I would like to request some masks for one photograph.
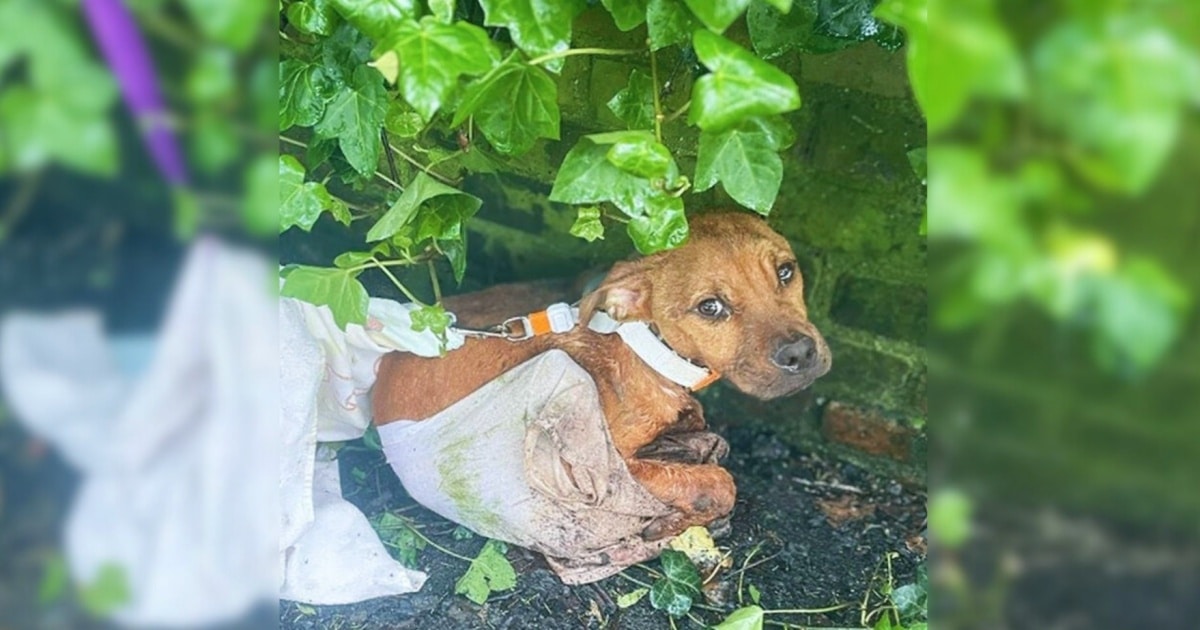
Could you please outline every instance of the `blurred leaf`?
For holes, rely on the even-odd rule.
[[[622,31],[629,31],[646,21],[646,13],[648,0],[600,0],[612,16],[617,27]]]
[[[44,607],[54,604],[62,598],[70,584],[70,578],[68,568],[65,560],[61,553],[55,552],[48,556],[42,571],[42,575],[38,590],[38,604]]]
[[[379,131],[382,127],[386,111],[386,94],[379,75],[369,67],[361,66],[354,71],[351,84],[340,88],[328,105],[322,119],[313,129],[319,137],[338,139],[340,148],[349,163],[359,174],[368,175],[377,169],[381,146]]]
[[[764,618],[764,611],[756,605],[743,607],[736,610],[731,613],[719,624],[714,626],[713,630],[762,630]]]
[[[394,55],[396,60],[401,60],[394,78],[406,100],[427,122],[449,98],[460,76],[485,74],[498,59],[499,54],[494,44],[483,29],[465,22],[457,22],[452,25],[443,24],[427,16],[419,22],[405,21],[390,31],[374,50],[378,64],[388,54]]]
[[[172,204],[172,228],[174,236],[181,241],[187,241],[194,237],[199,228],[201,217],[201,206],[195,195],[188,188],[178,187],[171,190]]]
[[[279,189],[282,183],[282,172],[276,164],[282,161],[269,153],[256,158],[247,169],[245,173],[245,192],[242,213],[243,223],[251,235],[260,236],[273,236],[278,234],[281,224],[281,207]]]
[[[1033,55],[1037,89],[1037,113],[1047,123],[1064,131],[1074,144],[1066,151],[1080,173],[1097,186],[1133,195],[1146,190],[1161,169],[1178,135],[1181,118],[1194,89],[1196,57],[1177,43],[1170,32],[1162,26],[1125,14],[1112,14],[1099,22],[1065,21],[1039,41]]]
[[[706,131],[722,131],[750,117],[777,114],[798,109],[801,103],[798,88],[793,79],[782,71],[722,37],[700,29],[694,35],[694,43],[697,56],[712,72],[698,79],[693,86],[692,105],[689,111],[689,122]]]
[[[1156,262],[1145,258],[1134,258],[1127,261],[1115,275],[1096,285],[1095,321],[1097,328],[1095,352],[1100,363],[1108,368],[1132,374],[1140,374],[1155,366],[1169,350],[1182,332],[1185,314],[1190,300],[1186,289]]]
[[[570,46],[572,24],[575,18],[585,7],[584,0],[479,0],[485,12],[485,25],[507,28],[513,42],[522,50],[532,57],[565,50]],[[563,59],[557,59],[545,64],[550,71],[557,72],[562,68]]]
[[[694,602],[700,595],[701,578],[696,568],[683,552],[668,549],[664,550],[660,558],[664,577],[654,581],[650,591],[650,600],[654,608],[665,611],[673,617],[681,617],[690,610]]]
[[[357,273],[335,268],[324,268],[300,265],[291,269],[287,274],[280,292],[280,296],[295,298],[317,305],[329,305],[335,324],[343,330],[350,323],[365,325],[369,300],[367,292],[357,277]]]
[[[653,90],[652,77],[636,67],[631,72],[627,86],[613,96],[607,103],[608,108],[631,129],[653,129],[655,114],[653,100]]]
[[[201,170],[210,173],[216,173],[228,166],[239,157],[244,149],[237,131],[229,121],[220,116],[205,112],[198,113],[189,132],[189,153],[193,163]]]
[[[3,132],[10,167],[18,171],[30,171],[40,168],[53,161],[86,173],[105,176],[115,175],[118,166],[117,139],[111,122],[104,113],[76,109],[49,93],[41,93],[23,86],[7,87],[0,95],[0,128]]]
[[[130,602],[131,594],[125,570],[119,565],[112,563],[104,563],[100,567],[92,581],[79,590],[80,603],[87,612],[96,617],[107,617],[119,608]]]
[[[707,28],[716,33],[724,32],[746,9],[751,0],[685,0],[686,4]]]
[[[649,0],[646,11],[646,20],[651,49],[657,50],[665,47],[678,44],[684,44],[690,41],[692,34],[700,25],[695,19],[691,11],[683,4],[682,0]]]
[[[643,587],[619,596],[616,601],[618,608],[623,609],[629,608],[642,600],[649,591],[649,588]]]
[[[302,165],[291,155],[281,155],[278,159],[278,196],[279,228],[280,232],[297,225],[308,232],[324,210],[332,210],[343,203],[330,195],[322,183],[314,182],[305,182],[305,171]],[[254,203],[263,203],[264,200],[255,197]],[[275,207],[276,203],[269,203],[269,207]]]
[[[572,235],[581,238],[589,242],[604,238],[604,227],[600,219],[601,213],[600,208],[596,206],[582,206],[578,208],[577,219],[568,232]]]
[[[621,169],[632,174],[649,179],[662,178],[666,177],[674,163],[670,150],[665,146],[652,138],[641,137],[631,140],[619,141],[611,145],[606,155],[609,162]]]
[[[194,103],[201,104],[210,103],[224,99],[234,93],[236,81],[235,58],[230,50],[219,48],[206,48],[200,52],[185,80],[185,92]]]
[[[346,20],[373,39],[380,40],[403,22],[417,18],[420,12],[417,0],[332,0],[332,4]]]
[[[271,3],[267,0],[181,0],[205,36],[212,40],[229,46],[239,51],[247,48],[267,22],[264,18],[271,9]]]
[[[457,127],[472,115],[483,134],[498,152],[508,155],[519,155],[527,152],[538,138],[558,139],[560,120],[556,85],[544,70],[525,63],[514,53],[502,64],[469,86],[454,116],[451,126]]]
[[[315,125],[324,115],[327,100],[332,97],[335,91],[333,83],[320,64],[294,59],[286,59],[279,64],[279,128],[281,132],[295,125],[308,126]]]
[[[928,213],[931,238],[983,239],[996,242],[1010,241],[1026,232],[1021,223],[1019,199],[1011,183],[991,173],[986,159],[979,150],[965,146],[941,144],[930,148],[927,153],[928,168],[930,173],[928,181]]]
[[[500,541],[488,540],[466,572],[456,583],[455,592],[464,595],[473,602],[480,605],[486,602],[491,593],[508,590],[516,586],[517,576],[511,565],[505,556],[506,546]]]
[[[932,539],[949,550],[958,549],[970,537],[972,513],[972,503],[969,497],[960,491],[952,489],[945,489],[935,492],[928,500],[928,524]]]
[[[769,214],[777,196],[782,181],[783,163],[778,153],[780,139],[765,128],[765,124],[757,119],[751,119],[737,126],[718,133],[703,131],[700,136],[695,181],[696,191],[705,191],[720,181],[726,191],[736,202],[765,216]]]

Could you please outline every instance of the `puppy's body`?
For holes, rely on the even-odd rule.
[[[681,356],[721,373],[741,390],[768,399],[801,389],[830,368],[829,348],[807,318],[799,272],[788,243],[757,218],[741,214],[716,214],[694,218],[690,242],[675,250],[616,265],[601,284],[579,304],[583,322],[597,309],[620,321],[649,321],[668,345]],[[554,347],[565,351],[594,378],[613,443],[633,474],[651,493],[678,512],[646,529],[648,538],[673,534],[692,524],[705,524],[731,512],[736,492],[731,476],[706,456],[689,464],[639,457],[639,451],[663,435],[701,431],[705,426],[702,409],[687,389],[665,378],[645,363],[616,335],[603,335],[579,325],[571,332],[514,342],[498,339],[469,339],[462,348],[436,360],[393,352],[382,360],[373,396],[376,423],[383,424],[400,419],[421,420],[436,414],[522,362]],[[501,286],[446,301],[465,327],[483,327],[539,309],[554,301],[570,301],[564,283],[532,283]]]

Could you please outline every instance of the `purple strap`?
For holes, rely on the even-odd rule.
[[[116,76],[126,104],[141,127],[145,143],[163,177],[172,185],[181,186],[186,183],[187,174],[183,159],[175,138],[167,123],[167,111],[163,104],[152,63],[145,43],[132,15],[120,0],[82,0],[84,14],[101,53]]]

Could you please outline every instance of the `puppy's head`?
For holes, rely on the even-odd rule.
[[[831,355],[825,340],[808,319],[803,297],[803,280],[789,243],[759,218],[747,214],[725,213],[691,218],[691,235],[685,246],[614,266],[600,286],[580,303],[585,320],[597,308],[620,321],[642,320],[652,323],[664,341],[680,355],[717,371],[743,392],[764,399],[787,395],[807,386],[830,369]]]

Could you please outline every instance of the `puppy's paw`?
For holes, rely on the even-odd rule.
[[[652,542],[677,535],[687,528],[689,523],[685,516],[679,512],[672,512],[672,513],[662,516],[656,518],[647,525],[643,530],[641,535],[644,540],[648,542]]]

